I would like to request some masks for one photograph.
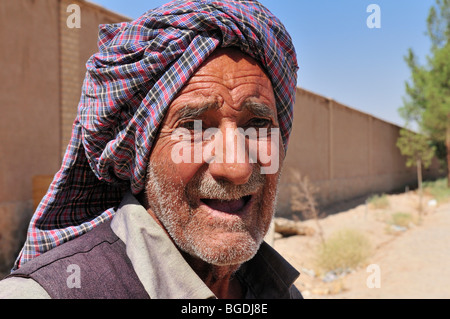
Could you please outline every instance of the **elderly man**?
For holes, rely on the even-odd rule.
[[[274,213],[278,181],[291,126],[296,80],[297,63],[290,37],[278,19],[256,1],[175,1],[144,14],[134,22],[101,26],[99,43],[100,51],[88,60],[86,77],[71,140],[61,167],[31,221],[26,242],[11,274],[0,283],[0,297],[21,298],[302,298],[293,284],[299,273],[263,241]]]

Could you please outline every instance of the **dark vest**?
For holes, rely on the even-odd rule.
[[[148,295],[134,270],[130,260],[126,254],[125,244],[115,235],[110,226],[110,221],[96,227],[87,233],[77,238],[55,248],[29,261],[7,277],[18,277],[31,278],[40,284],[52,298],[75,299],[149,299]]]

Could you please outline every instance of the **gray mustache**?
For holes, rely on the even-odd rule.
[[[242,185],[236,185],[230,182],[223,180],[215,180],[212,176],[204,174],[204,173],[194,177],[186,188],[188,198],[211,198],[223,200],[234,200],[239,199],[250,194],[255,193],[261,190],[265,182],[265,175],[260,174],[260,170],[255,164],[252,173],[247,183]]]

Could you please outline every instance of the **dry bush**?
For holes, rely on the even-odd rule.
[[[447,178],[440,178],[440,179],[433,181],[428,181],[423,183],[424,193],[430,196],[431,196],[439,202],[439,203],[449,201],[450,199],[450,189],[447,185]]]
[[[409,227],[411,223],[415,223],[414,219],[412,214],[408,213],[400,212],[396,212],[391,215],[391,223],[392,225],[396,225],[401,227],[405,227],[407,228]]]
[[[369,197],[367,201],[372,208],[379,209],[386,209],[390,207],[388,196],[385,194],[381,194],[383,195],[373,195]]]
[[[414,215],[410,213],[400,212],[396,212],[391,214],[390,214],[389,218],[385,221],[387,225],[385,230],[387,234],[392,234],[394,235],[406,230],[413,226],[421,224],[421,215]]]
[[[367,236],[360,231],[353,229],[343,229],[334,233],[321,245],[317,251],[317,267],[325,272],[332,271],[337,273],[355,269],[366,261],[370,255],[372,250],[370,242]]]
[[[290,188],[291,192],[291,198],[290,202],[292,212],[301,212],[303,219],[315,219],[318,230],[318,233],[323,244],[324,240],[323,229],[319,221],[319,211],[317,207],[317,202],[314,196],[318,193],[319,189],[312,184],[307,176],[302,176],[300,172],[292,168],[291,175],[291,184]]]

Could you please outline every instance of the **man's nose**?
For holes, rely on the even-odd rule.
[[[216,146],[214,150],[216,159],[209,164],[209,169],[210,173],[214,178],[228,181],[236,185],[242,185],[248,182],[252,173],[254,164],[250,163],[246,145],[245,137],[239,133],[237,129],[230,128],[222,130],[222,143],[215,143]]]

